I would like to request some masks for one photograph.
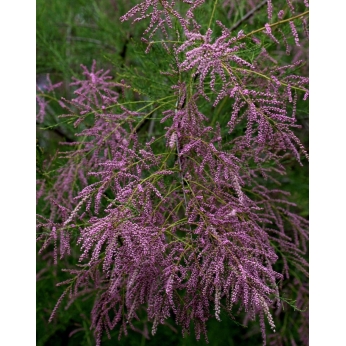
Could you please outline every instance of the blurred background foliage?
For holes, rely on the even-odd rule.
[[[97,61],[98,68],[108,69],[116,82],[124,79],[129,82],[136,91],[134,97],[153,100],[168,96],[167,91],[173,93],[169,87],[162,88],[162,84],[174,85],[175,81],[159,74],[158,70],[168,70],[170,61],[161,58],[165,53],[157,44],[148,55],[144,53],[146,47],[139,39],[147,24],[143,22],[133,25],[129,22],[121,23],[119,18],[129,10],[136,1],[100,0],[36,0],[37,11],[37,62],[36,83],[42,86],[48,73],[53,83],[63,81],[63,85],[55,90],[55,99],[71,97],[73,89],[68,86],[73,77],[82,78],[81,63],[90,69],[93,59]],[[52,251],[47,250],[44,254],[37,257],[37,345],[95,345],[93,334],[90,330],[90,314],[94,298],[91,296],[78,299],[65,310],[66,301],[64,301],[52,323],[48,323],[48,318],[63,290],[57,283],[65,280],[69,277],[62,269],[73,266],[73,259],[78,255],[78,249],[73,249],[72,257],[59,261],[59,265],[53,265]],[[75,130],[72,125],[63,122],[58,117],[61,111],[57,102],[50,102],[44,123],[37,123],[37,173],[39,178],[44,173],[43,162],[50,159],[55,155],[59,141],[73,141]],[[113,331],[111,341],[105,335],[103,345],[206,345],[205,340],[196,342],[192,326],[190,335],[183,338],[173,319],[166,326],[159,325],[157,334],[153,338],[150,333],[151,325],[147,326],[148,333],[141,328],[118,341],[117,329]],[[208,323],[208,337],[211,345],[262,345],[262,340],[259,327],[255,323],[245,328],[234,322],[229,316],[221,315],[222,323],[212,319]],[[308,166],[305,159],[303,168],[294,159],[286,164],[288,174],[280,180],[282,189],[291,192],[290,200],[298,204],[300,216],[308,217]],[[234,0],[234,6],[218,6],[216,18],[228,27],[234,26],[249,9],[248,2],[244,0]],[[278,60],[280,65],[291,62],[294,55],[307,60],[307,42],[301,41],[302,49],[287,56],[268,40],[265,45],[268,52]],[[298,119],[302,128],[295,132],[308,149],[308,102],[298,101]],[[238,30],[250,31],[262,26],[267,22],[267,11],[265,5],[252,17],[241,25]],[[213,109],[209,105],[207,110],[212,118],[211,123],[218,121],[225,124],[232,104],[227,102]],[[287,305],[284,324],[294,323],[297,312]],[[212,1],[208,1],[197,14],[197,17],[210,16]],[[39,214],[45,214],[44,204],[41,200],[37,207]],[[304,75],[308,75],[308,65],[306,63],[300,72]],[[141,135],[147,136],[148,127],[143,127]],[[161,127],[155,127],[155,131],[159,131]],[[216,33],[220,28],[214,27]],[[144,72],[152,71],[153,75]]]

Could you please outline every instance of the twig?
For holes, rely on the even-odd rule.
[[[187,210],[187,206],[188,206],[185,192],[184,185],[184,178],[182,170],[182,166],[180,158],[179,145],[178,138],[176,135],[176,145],[178,157],[178,162],[180,170],[181,181],[183,194],[184,196],[185,207]]]
[[[81,37],[73,36],[68,36],[67,38],[70,40],[85,42],[87,42],[95,44],[100,45],[111,50],[115,52],[117,50],[112,46],[107,44],[102,42],[102,41],[90,38]]]
[[[283,20],[277,22],[272,24],[269,24],[269,27],[272,28],[276,26],[284,23],[289,22],[302,17],[309,14],[309,10],[306,11],[293,17]],[[261,32],[267,28],[263,27],[262,28],[252,31],[249,33],[239,38],[238,41],[242,40],[256,33]]]
[[[267,3],[267,0],[263,0],[263,1],[251,10],[244,15],[239,21],[230,28],[230,31],[232,31],[238,28],[242,23],[253,15],[253,14]]]
[[[66,142],[72,143],[76,141],[68,135],[62,130],[60,129],[62,128],[57,127],[56,128],[50,129],[48,130],[51,131],[64,138]],[[37,122],[36,121],[36,125],[38,125],[42,126],[42,124],[41,124]]]
[[[150,140],[151,136],[152,136],[154,128],[154,124],[155,120],[156,119],[152,118],[149,125],[148,136],[148,140]]]
[[[188,205],[186,196],[184,186],[184,178],[182,169],[182,165],[181,163],[179,147],[178,136],[176,135],[175,143],[176,145],[177,154],[179,167],[181,180],[183,194],[184,198],[185,206],[186,209],[184,210],[187,210]],[[177,113],[178,105],[180,100],[180,96],[179,94],[176,104],[175,113]],[[180,94],[180,92],[178,93]]]
[[[218,0],[214,0],[214,4],[212,12],[208,26],[209,30],[210,29],[211,25],[215,12],[216,7],[218,2]]]
[[[48,129],[53,132],[54,132],[60,136],[65,138],[66,142],[70,142],[71,143],[76,141],[70,135],[66,133],[65,133],[63,129],[61,128],[57,122],[55,115],[55,113],[49,104],[46,107],[48,115],[49,114],[50,114],[56,123],[55,126],[57,127]],[[36,122],[36,125],[42,126],[43,124]]]

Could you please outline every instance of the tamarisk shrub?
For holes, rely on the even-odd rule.
[[[63,118],[78,128],[74,141],[66,143],[71,149],[59,154],[61,165],[48,176],[38,180],[38,198],[46,202],[46,211],[38,216],[39,241],[43,241],[41,252],[54,243],[54,262],[71,253],[71,245],[80,247],[79,269],[66,269],[73,277],[62,283],[67,286],[52,313],[51,320],[65,296],[72,302],[85,293],[95,292],[95,301],[92,313],[92,324],[98,346],[104,332],[108,335],[117,326],[124,335],[144,309],[152,325],[152,335],[172,314],[185,335],[193,324],[196,338],[207,337],[206,323],[211,317],[220,320],[221,309],[233,317],[234,309],[244,317],[244,322],[257,319],[266,345],[266,323],[271,330],[270,343],[278,345],[287,341],[276,329],[275,317],[282,312],[283,294],[298,290],[297,307],[304,310],[307,298],[307,220],[295,213],[295,204],[289,201],[288,193],[278,188],[280,177],[286,174],[285,162],[293,157],[301,164],[309,156],[297,136],[297,103],[308,99],[308,77],[294,74],[305,61],[293,57],[291,62],[281,64],[267,51],[268,44],[277,44],[278,58],[294,49],[301,49],[307,38],[307,12],[296,12],[292,2],[267,2],[267,23],[255,30],[234,32],[216,16],[231,2],[213,1],[208,18],[198,15],[206,5],[203,0],[170,1],[148,0],[140,2],[121,17],[122,21],[150,21],[142,37],[149,58],[162,45],[159,56],[166,61],[164,70],[156,71],[165,88],[161,87],[162,98],[151,99],[137,88],[135,77],[115,81],[108,71],[98,70],[95,61],[91,68],[82,65],[85,80],[75,79],[70,86],[75,89],[73,98],[59,100]],[[45,99],[55,86],[50,83],[47,92],[39,88],[39,121],[44,121]],[[306,316],[301,313],[300,338],[303,345],[308,345]],[[295,4],[301,9],[309,5],[305,2]],[[143,135],[142,128],[149,124],[149,131]],[[289,279],[292,274],[296,277],[293,285]]]

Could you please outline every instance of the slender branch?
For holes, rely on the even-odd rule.
[[[182,170],[182,166],[180,157],[179,146],[178,138],[176,136],[176,143],[178,160],[180,172],[181,180],[183,194],[184,196],[185,206],[187,209],[187,201],[185,192],[184,187],[184,179]]]
[[[152,118],[150,121],[148,132],[148,136],[147,137],[149,141],[153,133],[154,127],[155,118]]]
[[[90,43],[99,45],[109,49],[113,51],[116,51],[114,47],[105,43],[102,42],[102,41],[95,39],[82,37],[72,36],[67,36],[68,41],[69,40],[85,42],[89,42]]]
[[[271,28],[284,23],[291,21],[295,19],[297,19],[309,14],[309,10],[307,11],[305,11],[305,12],[293,17],[283,20],[280,21],[272,24],[269,24],[269,28],[270,26]],[[237,40],[239,41],[248,37],[251,36],[256,33],[261,32],[266,29],[264,28],[266,27],[262,27],[262,28],[255,30],[240,38]]]
[[[230,31],[232,31],[238,28],[242,23],[253,15],[253,14],[267,3],[267,0],[263,0],[263,1],[251,10],[244,15],[241,19],[230,28]]]
[[[273,79],[265,75],[255,71],[247,69],[237,68],[231,68],[234,70],[243,71],[249,73],[255,74],[261,77],[271,81],[274,82]],[[280,80],[279,79],[280,84],[287,87],[290,86],[290,88],[298,90],[303,92],[307,92],[307,89],[302,88],[292,85],[288,85],[288,84],[283,82]]]
[[[208,26],[208,29],[210,29],[211,25],[215,12],[216,7],[218,2],[218,0],[215,0],[214,3],[213,9],[212,12]]]
[[[179,144],[178,140],[178,136],[176,136],[175,144],[176,144],[177,153],[179,168],[180,172],[180,176],[181,180],[182,188],[185,204],[185,207],[187,211],[187,200],[186,195],[184,189],[184,179],[182,170],[182,166],[180,157]],[[176,107],[175,112],[177,112],[177,109],[179,102],[180,97],[178,97],[178,99],[176,103]]]
[[[56,123],[56,124],[46,127],[41,127],[38,129],[43,130],[49,130],[53,132],[62,137],[64,137],[66,142],[71,142],[69,143],[75,142],[75,141],[71,135],[67,133],[61,128],[60,123]],[[51,115],[53,118],[55,122],[57,122],[56,118],[55,113],[49,104],[46,106],[47,112],[47,113]],[[41,126],[45,125],[38,122],[36,122],[36,125]]]
[[[64,138],[66,142],[72,143],[76,141],[74,140],[73,139],[73,138],[68,135],[62,130],[60,129],[62,128],[56,127],[58,128],[51,129],[49,130]],[[36,125],[42,125],[40,124],[36,122]]]

